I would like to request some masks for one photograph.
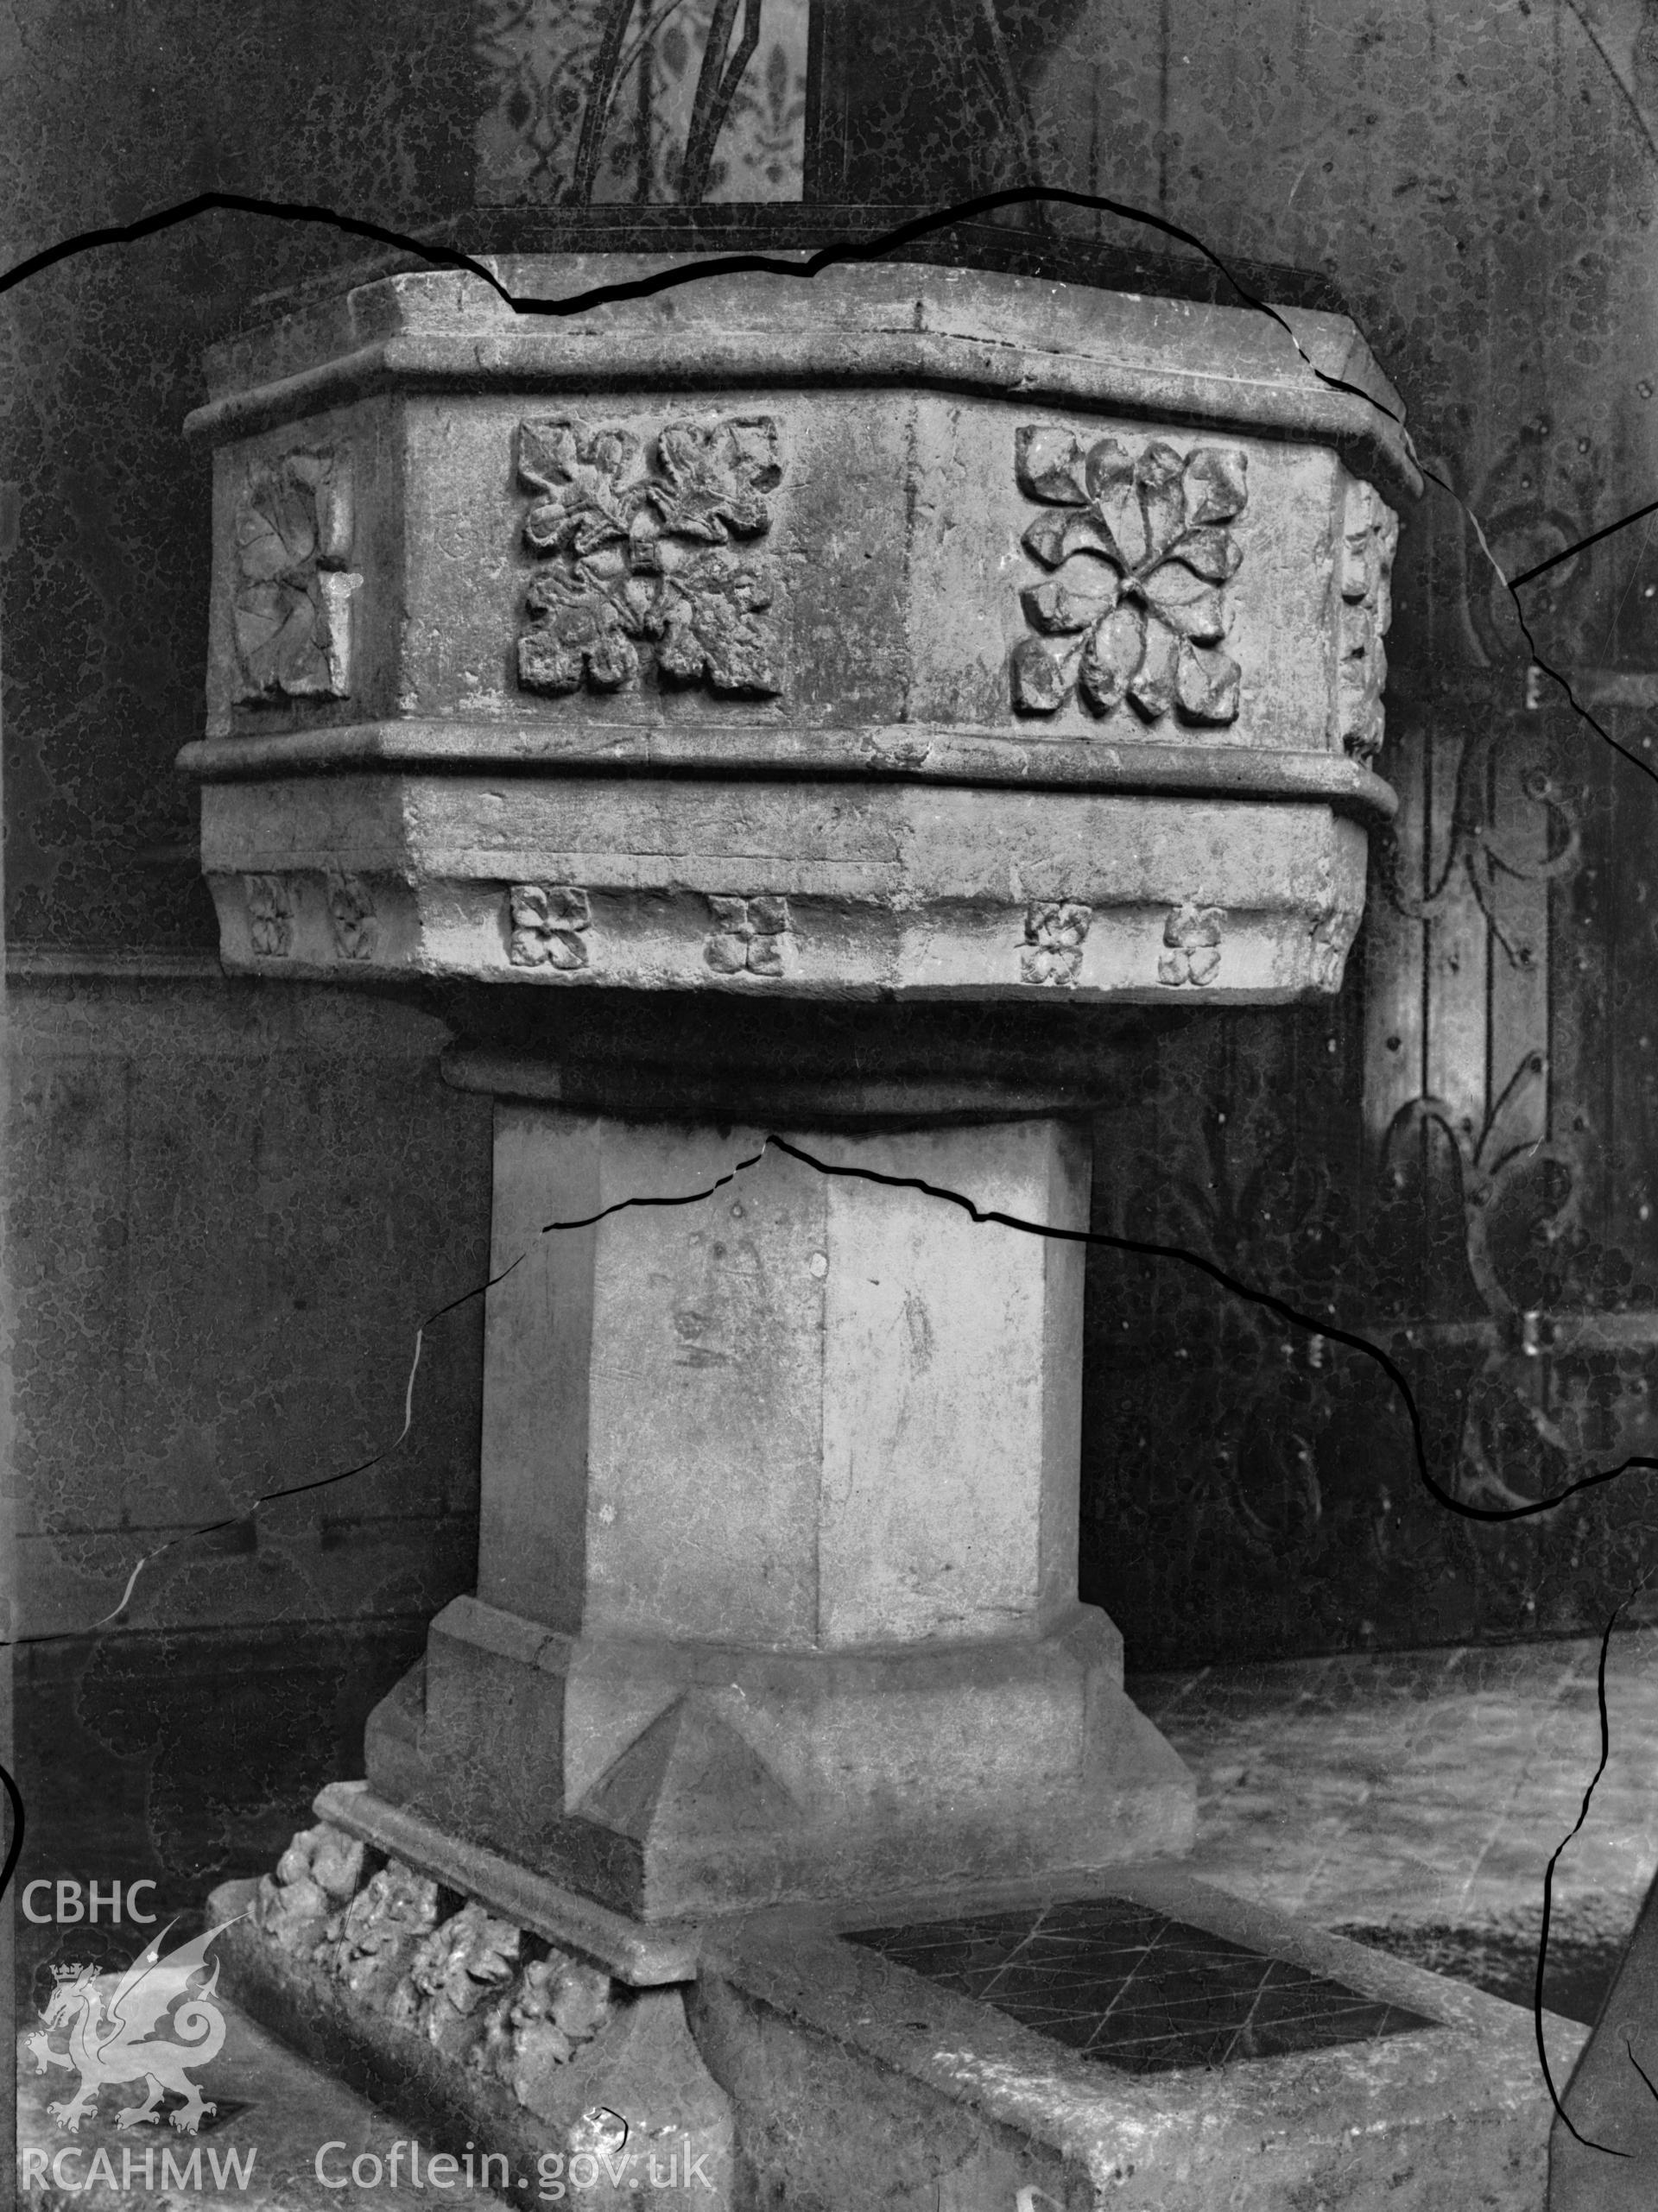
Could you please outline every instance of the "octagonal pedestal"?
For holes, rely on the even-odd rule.
[[[1180,1761],[1121,1691],[1121,1638],[1103,1613],[1076,1602],[1082,1248],[975,1223],[938,1197],[820,1172],[746,1130],[651,1127],[504,1100],[497,1106],[493,1273],[527,1255],[489,1300],[478,1590],[433,1622],[424,1667],[373,1716],[367,1745],[370,1787],[613,1905],[649,1918],[789,1898],[880,1893],[975,1869],[984,1880],[1185,1849],[1193,1832],[1193,1785]],[[1088,1155],[1081,1132],[1048,1120],[884,1135],[804,1133],[799,1147],[826,1164],[950,1186],[1015,1216],[1073,1229],[1087,1226]],[[612,1212],[591,1229],[541,1236],[545,1221],[590,1217],[632,1197],[698,1192],[763,1153],[702,1204]]]

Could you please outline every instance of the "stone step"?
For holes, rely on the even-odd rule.
[[[754,2177],[756,2203],[812,2212],[881,2206],[899,2212],[1072,2212],[1107,2203],[1125,2212],[1225,2206],[1234,2212],[1439,2212],[1457,2204],[1493,2212],[1543,2212],[1551,2106],[1537,2066],[1533,2017],[1525,2011],[1213,1889],[1168,1862],[1113,1870],[1108,1889],[913,1899],[902,1918],[775,1912],[708,1934],[692,2019],[705,2060],[736,2101],[740,2162]],[[1564,2081],[1585,2037],[1581,2026],[1545,2016],[1555,2079]]]

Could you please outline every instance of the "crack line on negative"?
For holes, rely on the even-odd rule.
[[[1600,1742],[1600,1759],[1584,1793],[1577,1819],[1549,1859],[1543,1879],[1542,1907],[1533,2007],[1536,2048],[1543,2078],[1554,2109],[1575,2140],[1584,2147],[1625,2158],[1634,2155],[1583,2135],[1567,2114],[1554,2082],[1546,2045],[1544,2021],[1544,1993],[1547,1947],[1552,1913],[1554,1877],[1559,1860],[1585,1824],[1595,1791],[1608,1764],[1610,1751],[1609,1717],[1605,1691],[1605,1673],[1611,1637],[1619,1615],[1645,1585],[1644,1577],[1615,1608],[1602,1634],[1597,1672],[1597,1693]]]

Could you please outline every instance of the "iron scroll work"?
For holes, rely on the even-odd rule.
[[[1494,1095],[1482,1116],[1429,1086],[1397,1108],[1383,1129],[1376,1160],[1384,1197],[1438,1184],[1452,1205],[1460,1260],[1477,1311],[1414,1317],[1404,1331],[1413,1347],[1443,1350],[1464,1371],[1455,1413],[1455,1460],[1468,1501],[1503,1507],[1530,1502],[1497,1469],[1522,1438],[1547,1457],[1575,1463],[1588,1440],[1572,1432],[1586,1413],[1560,1395],[1561,1358],[1642,1353],[1653,1342],[1649,1316],[1593,1311],[1601,1302],[1573,1281],[1584,1229],[1583,1117],[1557,1090],[1560,1073],[1535,1033],[1503,1078],[1500,1064],[1487,1070]],[[1411,922],[1448,925],[1471,906],[1496,963],[1517,976],[1547,971],[1548,929],[1519,925],[1510,909],[1512,892],[1545,896],[1578,875],[1585,860],[1579,798],[1539,762],[1524,768],[1504,801],[1494,798],[1500,755],[1513,743],[1514,730],[1496,718],[1462,736],[1456,757],[1449,818],[1441,854],[1428,858],[1420,891],[1406,885],[1396,844],[1386,839],[1377,852],[1378,889],[1392,911]],[[1522,816],[1526,808],[1541,813],[1541,836]]]

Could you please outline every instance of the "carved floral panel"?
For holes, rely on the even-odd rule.
[[[1222,725],[1237,719],[1241,671],[1219,646],[1228,625],[1224,588],[1241,566],[1242,548],[1228,527],[1247,507],[1246,455],[1238,449],[1200,446],[1184,456],[1163,440],[1152,439],[1136,452],[1109,435],[1086,446],[1071,432],[1028,425],[1016,433],[1016,475],[1022,490],[1047,509],[1024,532],[1023,547],[1050,575],[1020,595],[1035,635],[1020,642],[1011,660],[1015,705],[1026,712],[1053,714],[1075,695],[1101,717],[1128,701],[1147,723],[1173,713],[1190,723]]]
[[[233,538],[232,625],[238,669],[236,698],[243,702],[349,696],[351,679],[351,599],[363,579],[351,570],[352,519],[349,459],[336,453],[294,452],[251,464],[237,496]]]
[[[627,428],[596,428],[575,418],[521,424],[516,460],[521,483],[533,495],[522,535],[538,568],[525,597],[528,622],[517,643],[518,677],[526,688],[554,694],[630,690],[642,682],[641,644],[650,647],[658,679],[748,696],[775,695],[782,686],[781,652],[766,614],[774,596],[769,566],[750,549],[771,527],[766,496],[782,479],[775,420],[761,417],[670,422],[649,441]]]

